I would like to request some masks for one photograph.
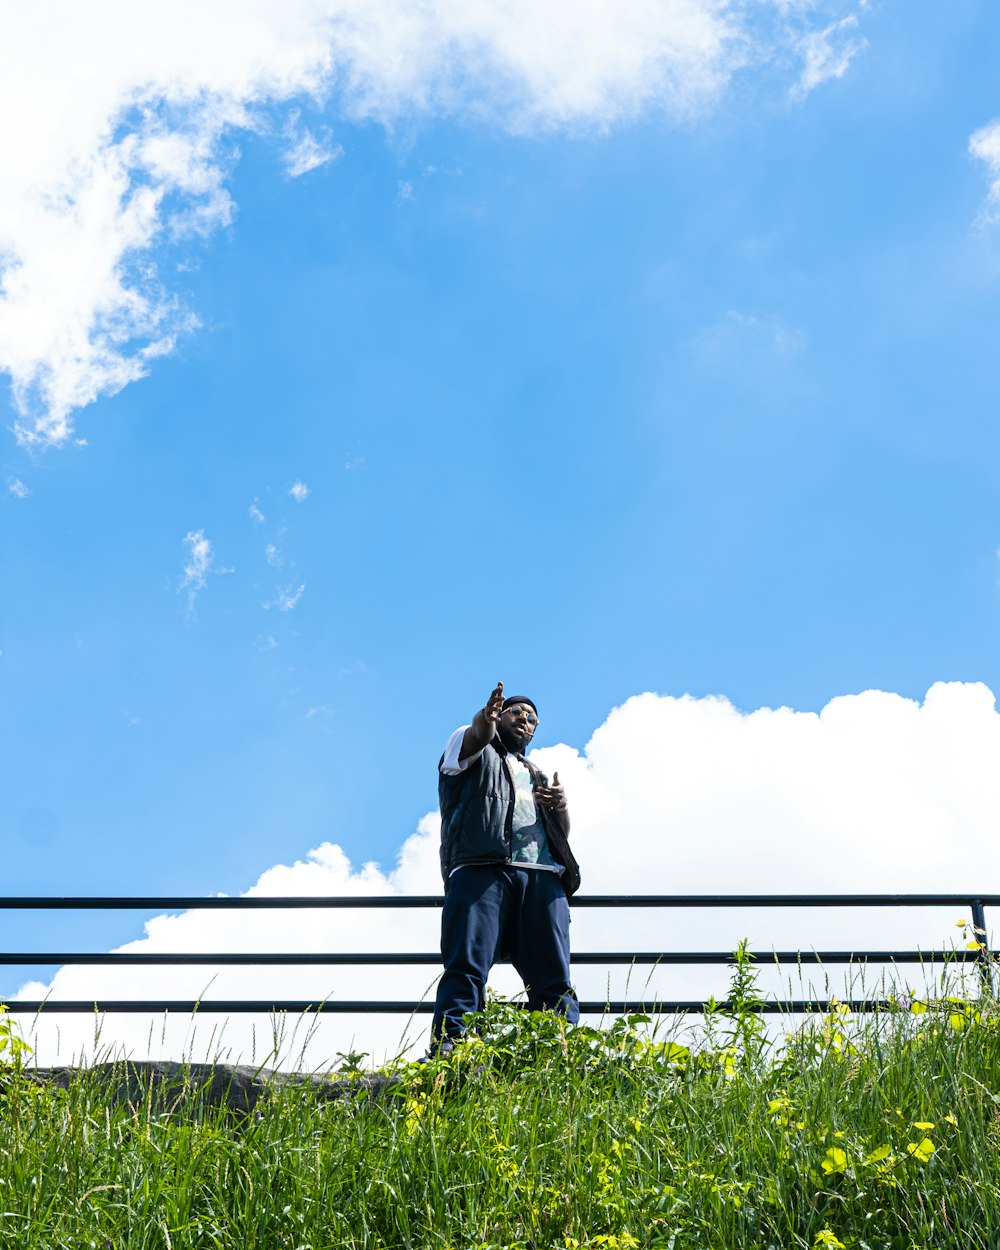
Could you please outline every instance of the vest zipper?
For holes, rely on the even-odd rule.
[[[510,788],[510,804],[505,819],[505,834],[508,852],[506,863],[511,864],[513,860],[513,819],[516,800],[516,789],[512,769],[506,753],[502,758],[504,769]]]

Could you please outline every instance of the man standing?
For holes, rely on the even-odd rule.
[[[579,869],[568,844],[569,820],[564,792],[555,773],[551,782],[523,756],[539,723],[534,701],[522,695],[505,698],[499,682],[483,709],[452,734],[439,763],[439,797],[441,816],[441,866],[446,888],[442,919],[442,958],[445,968],[438,988],[432,1031],[432,1049],[447,1054],[464,1031],[463,1014],[483,1010],[488,973],[496,961],[508,955],[528,990],[528,1009],[550,1008],[576,1023],[580,1008],[569,979],[569,897],[580,885]]]

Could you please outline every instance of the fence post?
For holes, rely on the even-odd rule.
[[[988,944],[988,936],[986,928],[985,911],[983,903],[980,899],[974,899],[971,904],[974,939],[982,945],[977,953],[982,995],[992,997],[994,990],[992,970],[993,957]]]

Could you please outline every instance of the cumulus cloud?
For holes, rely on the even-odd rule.
[[[601,0],[433,0],[417,6],[402,0],[153,0],[143,4],[106,0],[96,9],[64,0],[5,6],[0,21],[0,366],[11,377],[19,440],[54,446],[70,439],[75,411],[139,378],[199,323],[163,275],[192,264],[176,250],[232,221],[234,208],[227,186],[240,131],[281,135],[287,173],[297,176],[338,154],[322,125],[315,131],[302,122],[302,110],[390,124],[401,116],[476,118],[513,133],[609,128],[651,111],[685,119],[714,103],[737,71],[750,64],[807,57],[803,83],[838,74],[852,36],[827,19],[854,6],[825,0],[816,45],[804,43],[812,16],[789,20],[789,0],[627,0],[612,6]],[[274,126],[274,110],[290,109],[288,127]]]
[[[186,913],[156,916],[144,924],[144,936],[117,948],[122,952],[297,952],[435,950],[438,913],[308,910]],[[33,981],[21,986],[16,997],[88,997],[147,998],[153,993],[169,998],[299,998],[313,1002],[334,997],[422,998],[437,977],[431,965],[380,975],[364,968],[283,966],[266,970],[204,966],[149,970],[65,967],[47,984]],[[277,865],[263,873],[246,895],[357,895],[417,893],[438,889],[434,867],[437,818],[429,815],[405,843],[391,873],[370,862],[355,870],[340,847],[326,842],[295,863]],[[122,1015],[106,1017],[98,1046],[152,1055],[227,1053],[266,1062],[273,1032],[268,1021],[232,1016],[221,1031],[220,1020],[169,1019],[150,1032],[148,1019]],[[357,1044],[370,1053],[394,1053],[408,1027],[405,1019],[324,1017],[303,1055],[304,1033],[286,1035],[279,1058],[286,1065],[318,1065]],[[30,1026],[40,1064],[94,1051],[94,1021],[65,1016],[58,1020],[46,1014],[21,1021],[27,1032]],[[411,1027],[411,1037],[420,1038],[425,1020]]]
[[[8,490],[15,498],[24,499],[30,494],[30,490],[24,482],[18,477],[13,477],[8,480]]]
[[[248,509],[248,516],[257,524],[262,524],[267,520],[260,508],[256,497]]]
[[[970,154],[986,165],[988,177],[990,181],[987,203],[982,215],[984,220],[994,222],[1000,219],[1000,119],[995,119],[972,135],[969,142]]]
[[[991,888],[1000,872],[1000,848],[993,833],[1000,822],[1000,716],[985,685],[955,683],[934,685],[922,703],[878,690],[834,699],[817,714],[764,708],[745,715],[724,699],[638,695],[613,711],[582,750],[560,744],[533,752],[534,760],[549,773],[558,769],[571,805],[575,849],[584,869],[584,893],[956,892]],[[746,935],[757,949],[938,948],[960,935],[954,925],[968,910],[803,911],[765,910],[606,911],[580,908],[573,912],[574,950],[730,950]],[[60,969],[51,983],[22,985],[19,998],[169,997],[180,998],[418,999],[431,992],[436,968],[333,968]],[[188,912],[147,921],[144,936],[119,949],[131,951],[435,951],[438,911],[318,911]],[[267,869],[249,895],[358,895],[439,893],[438,816],[424,816],[388,871],[371,862],[355,869],[340,847],[326,842],[297,863]],[[582,997],[603,1001],[605,993],[692,998],[725,991],[726,970],[667,967],[630,973],[579,966],[575,975]],[[318,1063],[353,1045],[376,1055],[395,1050],[405,1030],[418,1044],[428,1020],[324,1015],[305,1057],[289,1042],[284,1061]],[[58,1041],[63,1058],[89,1043],[93,1024],[78,1017],[43,1017],[37,1035],[42,1063],[53,1059]],[[147,1053],[149,1022],[120,1015],[106,1020],[102,1041]],[[270,1031],[265,1024],[234,1016],[227,1025],[223,1045],[246,1057]],[[163,1034],[164,1054],[216,1042],[211,1021],[202,1022],[199,1043],[191,1043],[191,1020],[168,1021]],[[491,981],[502,993],[518,990],[512,969],[500,967]],[[795,992],[825,993],[825,983],[806,968]],[[763,970],[770,991],[785,989],[783,977]],[[916,989],[924,983],[919,968],[900,974]]]
[[[297,480],[289,489],[288,493],[296,503],[303,503],[310,493],[309,487],[301,481]]]

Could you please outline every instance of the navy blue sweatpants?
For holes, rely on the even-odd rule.
[[[557,873],[502,865],[469,865],[452,874],[447,884],[442,919],[442,957],[444,972],[439,983],[431,1038],[458,1037],[464,1032],[463,1014],[484,1010],[487,975],[496,961],[508,956],[527,987],[529,1010],[552,1009],[574,1023],[579,1020],[579,1005],[570,982],[569,903]]]

